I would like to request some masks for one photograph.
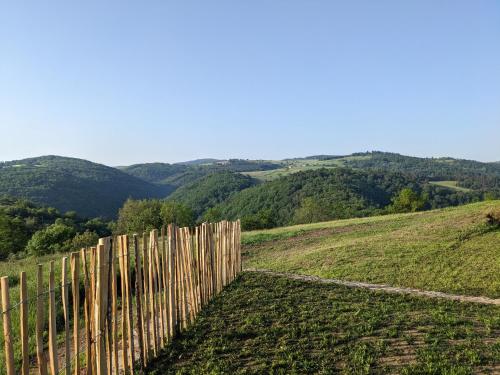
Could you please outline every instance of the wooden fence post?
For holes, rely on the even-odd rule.
[[[20,328],[21,340],[22,362],[22,375],[29,375],[29,358],[28,335],[28,306],[27,287],[26,272],[22,271],[20,274]]]
[[[112,307],[112,285],[114,281],[112,276],[113,254],[113,242],[112,237],[105,237],[102,241],[104,248],[106,266],[104,270],[105,274],[106,290],[104,315],[105,317],[105,350],[108,370],[108,374],[111,374],[113,370],[113,354],[112,338],[113,340],[112,331],[113,322]]]
[[[157,352],[161,349],[162,345],[162,341],[163,337],[161,333],[162,324],[163,324],[161,317],[161,293],[160,286],[161,284],[160,279],[159,256],[158,258],[159,245],[158,232],[155,228],[154,232],[155,242],[155,246],[153,247],[154,265],[153,269],[155,293],[155,304],[157,324]]]
[[[167,245],[165,225],[161,229],[162,243],[161,251],[162,273],[163,299],[164,310],[165,320],[164,318],[165,328],[165,340],[169,341],[170,336],[169,334],[170,330],[169,328],[170,326],[168,310],[168,276]]]
[[[50,367],[52,375],[58,375],[58,367],[57,344],[56,317],[55,290],[55,280],[54,265],[54,261],[50,261],[49,284],[49,351]]]
[[[125,272],[126,294],[127,327],[128,339],[129,343],[128,345],[129,351],[128,355],[129,359],[129,367],[132,373],[133,372],[135,360],[134,330],[133,329],[133,317],[132,296],[130,276],[130,262],[129,245],[128,236],[126,235],[122,237],[124,242],[124,260]]]
[[[116,257],[118,242],[116,236],[112,242],[112,246],[110,259],[111,265],[110,271],[111,289],[111,308],[112,320],[111,324],[112,346],[112,354],[110,353],[112,365],[113,370],[115,375],[119,374],[118,344],[118,325],[117,294],[117,288],[116,265]]]
[[[40,264],[38,264],[37,269],[37,291],[36,314],[36,331],[37,353],[37,358],[39,373],[39,375],[47,375],[47,365],[44,352],[43,337],[45,315],[44,310],[45,307],[43,299],[43,266]]]
[[[140,358],[139,360],[141,369],[144,369],[146,365],[144,353],[143,330],[142,305],[142,273],[141,258],[139,250],[137,234],[134,234],[133,238],[135,254],[135,260],[136,282],[135,290],[136,296],[137,324],[137,334],[138,338],[139,354]]]
[[[65,375],[71,375],[70,352],[70,346],[69,315],[69,291],[67,279],[67,257],[62,257],[61,280],[61,292],[62,298],[63,312],[65,324]]]
[[[2,277],[0,280],[1,297],[3,321],[4,343],[6,366],[7,375],[15,375],[14,361],[13,342],[11,322],[10,305],[10,299],[8,277]]]
[[[169,310],[169,324],[170,322],[169,330],[170,340],[175,336],[177,328],[177,317],[176,312],[177,312],[175,292],[176,290],[176,272],[175,268],[176,248],[175,229],[172,224],[168,226],[168,252],[167,257],[169,278],[168,282],[169,302],[168,306]]]
[[[73,308],[73,334],[74,356],[75,360],[74,371],[74,375],[80,375],[80,363],[79,359],[80,353],[80,341],[79,318],[79,301],[80,297],[79,274],[79,256],[78,252],[71,253],[71,264],[72,286]]]
[[[95,349],[96,347],[96,358],[97,374],[108,374],[105,346],[105,311],[107,311],[105,304],[107,300],[106,285],[107,275],[106,258],[103,244],[98,244],[96,252],[96,266],[94,269],[96,273],[95,278],[95,287],[94,322],[95,326],[94,333],[94,339],[96,342]]]
[[[87,258],[86,253],[86,249],[82,247],[81,251],[82,265],[83,269],[85,297],[84,302],[84,311],[85,327],[86,349],[85,353],[86,361],[86,374],[88,375],[92,374],[92,365],[91,361],[92,355],[92,343],[90,318],[91,312],[91,293],[89,275]]]
[[[144,261],[143,264],[143,270],[142,274],[143,278],[144,306],[143,308],[144,312],[143,317],[144,339],[144,350],[145,362],[148,363],[149,362],[151,342],[150,327],[150,313],[149,309],[150,305],[149,296],[149,264],[147,235],[144,231],[142,239],[142,252]]]
[[[128,352],[127,337],[128,339],[127,330],[127,316],[128,316],[126,308],[126,296],[127,294],[125,276],[124,251],[124,236],[118,236],[118,244],[119,242],[118,252],[120,272],[121,288],[121,305],[122,309],[121,313],[122,319],[121,323],[122,331],[122,362],[123,370],[125,375],[129,374],[130,372],[129,364],[127,356]]]

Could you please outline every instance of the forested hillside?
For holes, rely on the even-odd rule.
[[[476,193],[467,193],[421,183],[415,179],[399,173],[375,172],[362,171],[344,168],[322,169],[296,173],[246,189],[234,195],[226,201],[207,211],[205,217],[209,220],[242,218],[244,227],[248,229],[280,226],[284,225],[372,215],[387,211],[394,198],[404,189],[415,194],[415,200],[422,200],[419,209],[437,208],[480,200],[481,196]]]
[[[221,218],[244,218],[249,226],[266,227],[308,221],[367,215],[386,210],[392,199],[405,187],[410,187],[415,194],[425,195],[426,202],[423,209],[450,206],[486,199],[500,198],[500,164],[445,158],[420,158],[382,152],[365,152],[345,156],[335,155],[320,155],[276,161],[231,159],[227,160],[203,159],[182,163],[149,163],[113,168],[79,159],[49,156],[0,163],[0,193],[29,199],[37,203],[54,207],[62,212],[74,210],[81,216],[115,218],[126,199],[168,198],[191,209],[196,220],[213,220]],[[377,187],[375,199],[371,191]],[[334,173],[319,171],[326,168]],[[361,187],[361,175],[365,182]]]
[[[148,182],[168,185],[170,183],[166,180],[172,176],[180,175],[186,172],[189,168],[188,166],[179,164],[157,163],[146,163],[142,164],[137,164],[118,168],[131,175],[144,180]]]
[[[345,159],[344,165],[354,168],[369,170],[378,170],[392,172],[398,172],[407,174],[421,180],[439,181],[440,180],[454,180],[458,182],[458,186],[478,190],[494,190],[500,192],[500,164],[496,163],[484,163],[476,161],[448,158],[421,158],[401,155],[393,153],[379,152],[373,152],[369,153],[361,153],[353,154],[353,156],[365,156],[359,158]]]
[[[227,171],[212,173],[190,184],[181,187],[168,197],[170,199],[179,202],[187,206],[194,212],[195,216],[199,218],[206,210],[226,200],[236,193],[252,186],[258,182],[255,179],[241,174]]]
[[[270,161],[252,160],[232,159],[226,160],[204,159],[194,161],[174,164],[162,163],[148,163],[132,165],[133,166],[120,167],[121,170],[134,176],[149,182],[179,187],[192,183],[198,179],[211,174],[224,171],[235,172],[262,171],[277,169],[282,165]]]
[[[166,196],[172,189],[167,186],[158,186],[127,174],[117,169],[80,159],[55,156],[45,156],[34,158],[0,163],[0,194],[4,194],[17,197],[26,198],[36,203],[56,207],[60,212],[71,211],[77,211],[80,215],[89,217],[100,216],[110,218],[115,217],[119,208],[128,197],[139,198],[160,198]]]

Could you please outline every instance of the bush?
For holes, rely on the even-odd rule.
[[[500,209],[495,209],[486,213],[486,216],[488,224],[493,225],[500,225]]]
[[[6,259],[11,254],[17,253],[23,250],[28,238],[28,233],[22,220],[18,218],[11,218],[0,210],[0,260]]]
[[[51,225],[44,229],[37,231],[28,242],[26,249],[29,254],[38,256],[42,255],[71,250],[71,242],[76,233],[75,229],[72,227],[60,222]]]
[[[83,233],[76,234],[73,238],[71,242],[71,246],[73,250],[79,250],[79,249],[88,247],[96,245],[99,239],[99,235],[97,233],[93,232],[87,230]]]
[[[161,217],[163,225],[173,224],[177,225],[181,227],[192,226],[194,223],[194,214],[192,210],[188,207],[180,203],[172,201],[166,201],[162,203],[161,210]]]
[[[308,197],[303,199],[300,207],[295,210],[293,221],[294,224],[302,224],[318,222],[325,221],[329,220],[332,214],[329,210],[325,205],[320,203],[316,198]]]
[[[424,209],[427,203],[427,196],[424,194],[419,194],[409,188],[404,188],[392,199],[392,203],[388,209],[391,212],[400,213],[415,212]]]
[[[161,209],[161,202],[157,200],[138,200],[128,199],[119,211],[117,224],[115,230],[117,234],[134,233],[139,233],[161,227],[162,222],[160,213]]]
[[[267,209],[269,210],[261,210],[256,214],[243,216],[241,220],[241,226],[243,230],[249,230],[266,229],[273,228],[276,224],[272,211],[273,210]]]
[[[119,234],[130,233],[140,233],[149,231],[153,229],[158,229],[163,225],[167,225],[173,223],[179,226],[189,226],[194,224],[194,215],[192,210],[184,205],[173,201],[145,200],[136,200],[128,199],[120,210],[117,223],[115,229],[115,233]]]

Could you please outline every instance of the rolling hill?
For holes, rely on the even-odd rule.
[[[470,295],[481,295],[500,299],[500,253],[497,248],[500,241],[500,199],[450,208],[414,213],[378,216],[293,226],[243,233],[244,253],[244,266],[310,275],[332,278]],[[496,211],[494,220],[487,216]]]
[[[144,163],[142,164],[137,164],[129,166],[119,167],[119,169],[128,174],[148,182],[153,183],[167,185],[171,185],[171,178],[175,179],[184,174],[189,170],[192,169],[185,165],[162,163]]]
[[[267,181],[298,172],[323,168],[332,168],[345,167],[363,170],[388,172],[405,174],[420,181],[457,181],[458,187],[480,190],[493,190],[500,191],[500,163],[487,163],[469,160],[450,158],[421,158],[386,152],[374,151],[353,154],[344,156],[332,155],[320,155],[301,158],[286,159],[275,163],[281,164],[281,168],[265,171],[251,171],[246,173],[251,176]]]
[[[405,187],[420,193],[425,192],[428,200],[426,208],[435,208],[466,203],[481,199],[477,195],[422,183],[400,173],[365,171],[339,167],[332,169],[322,168],[293,173],[241,191],[207,212],[207,218],[211,220],[241,218],[244,228],[267,228],[293,224],[372,215],[384,212],[394,196]]]
[[[227,160],[204,159],[198,159],[198,160],[173,164],[163,163],[147,163],[128,166],[120,167],[122,171],[149,182],[174,186],[179,187],[192,183],[198,179],[213,173],[225,171],[234,172],[263,171],[276,169],[281,167],[281,165],[270,161],[256,160],[231,159]]]
[[[44,156],[8,162],[0,164],[0,194],[26,198],[36,203],[52,206],[63,212],[70,211],[76,211],[81,215],[89,217],[102,216],[106,218],[111,218],[115,217],[119,208],[128,197],[137,198],[158,198],[166,196],[172,191],[171,187],[152,184],[123,172],[117,169],[80,159],[56,156]]]
[[[190,162],[172,164],[164,163],[147,163],[113,168],[83,160],[56,156],[47,156],[0,163],[0,193],[30,199],[37,203],[55,207],[61,211],[74,210],[85,216],[115,217],[118,209],[126,198],[163,198],[180,189],[172,198],[187,204],[193,208],[199,218],[203,216],[208,219],[247,217],[252,222],[264,221],[263,227],[289,224],[302,221],[300,212],[319,205],[318,214],[306,220],[320,220],[372,214],[387,205],[393,195],[403,186],[410,186],[419,191],[427,191],[432,197],[429,209],[500,197],[500,164],[445,158],[419,158],[384,152],[368,152],[349,155],[321,155],[281,160],[201,159]],[[346,181],[327,177],[325,170],[340,170],[336,176],[347,176],[347,169],[364,174],[368,182],[361,186],[359,181]],[[367,185],[376,184],[384,175],[387,180],[374,201],[372,193],[365,197],[364,192],[373,188]],[[226,172],[235,174],[231,183]],[[256,187],[255,179],[264,182]],[[298,181],[311,178],[313,182]],[[344,186],[352,183],[359,186]],[[312,173],[304,176],[299,173]]]
[[[179,188],[167,198],[184,204],[192,209],[196,217],[200,217],[205,211],[225,201],[238,192],[257,184],[256,180],[250,177],[237,173],[226,171],[212,173],[189,184],[183,186]]]

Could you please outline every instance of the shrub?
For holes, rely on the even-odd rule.
[[[27,252],[33,255],[42,255],[65,251],[69,251],[71,248],[71,241],[75,235],[76,232],[74,228],[65,224],[57,221],[56,223],[36,232],[29,241],[26,247]]]
[[[172,223],[182,227],[190,226],[194,224],[194,214],[192,210],[188,207],[180,203],[172,201],[166,201],[162,203],[161,210],[161,217],[163,225],[167,225]]]
[[[83,233],[76,234],[73,238],[71,242],[71,246],[73,250],[77,250],[86,247],[95,246],[97,243],[99,239],[99,235],[97,233],[93,232],[87,230]]]
[[[427,203],[428,199],[425,194],[419,194],[409,188],[404,188],[392,199],[392,203],[388,209],[391,212],[400,213],[415,212],[424,209]]]
[[[276,224],[275,219],[273,215],[272,210],[268,209],[266,210],[262,210],[257,213],[253,215],[247,215],[242,217],[241,221],[241,225],[243,230],[247,230],[268,229],[273,227],[277,225]]]
[[[161,206],[161,202],[157,200],[138,200],[128,199],[119,211],[117,224],[115,229],[117,234],[134,233],[139,233],[161,227],[161,218],[160,214]]]
[[[11,254],[19,252],[24,248],[28,238],[28,233],[22,220],[18,218],[11,218],[0,210],[0,260],[6,259]]]
[[[146,200],[138,200],[128,199],[120,210],[117,223],[115,229],[115,233],[119,234],[130,233],[139,233],[159,228],[163,225],[167,225],[173,223],[179,226],[189,226],[194,224],[194,215],[192,210],[183,204],[174,201]]]
[[[295,210],[293,221],[294,224],[302,224],[318,222],[329,220],[331,218],[332,214],[326,205],[321,203],[320,201],[312,197],[308,197],[303,199],[300,207]]]
[[[486,217],[488,224],[495,225],[500,225],[500,209],[494,209],[486,213]]]

